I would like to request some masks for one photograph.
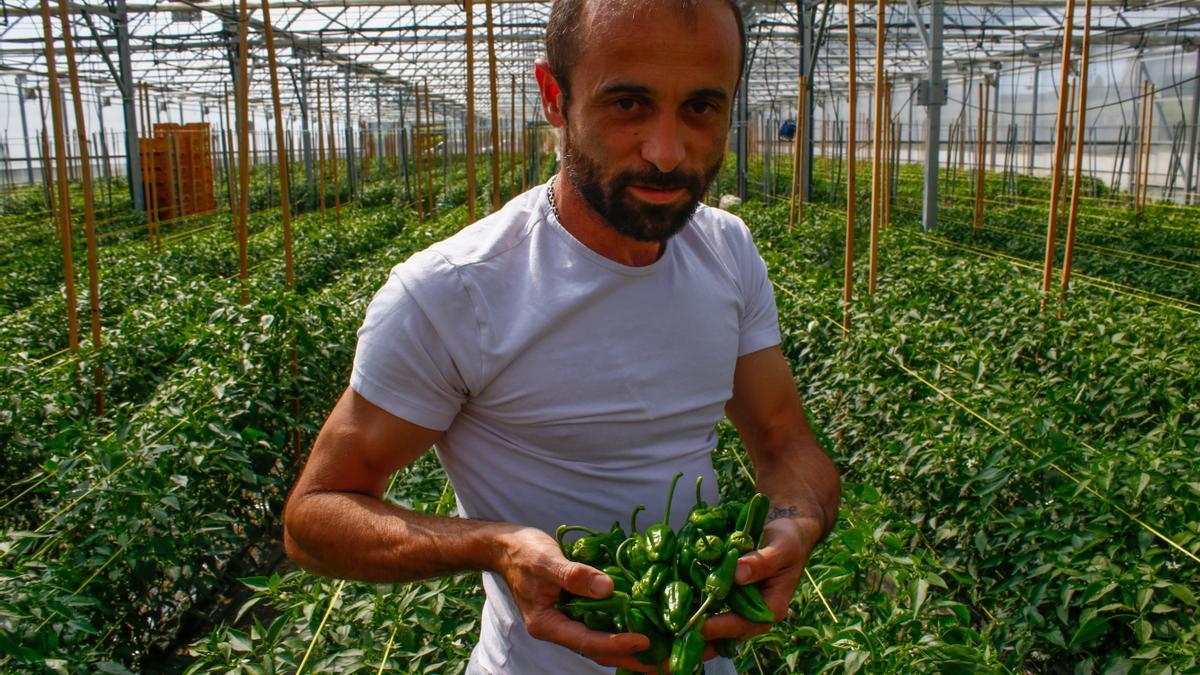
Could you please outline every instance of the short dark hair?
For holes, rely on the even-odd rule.
[[[570,97],[570,72],[576,64],[580,55],[579,43],[586,0],[553,0],[548,21],[546,27],[544,40],[547,62],[565,97]],[[737,86],[740,86],[746,61],[746,31],[743,16],[739,6],[735,0],[725,0],[725,4],[733,11],[739,34],[740,52]],[[691,13],[703,0],[676,0],[679,10]]]

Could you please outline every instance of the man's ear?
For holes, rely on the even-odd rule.
[[[535,76],[540,93],[544,116],[551,125],[557,128],[564,128],[566,124],[565,105],[565,95],[549,65],[545,59],[537,59],[535,63]]]

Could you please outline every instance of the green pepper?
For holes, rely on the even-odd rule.
[[[703,589],[706,578],[708,574],[708,570],[698,561],[694,561],[690,566],[688,570],[688,578],[695,589]]]
[[[619,612],[623,613],[633,606],[631,596],[621,591],[614,591],[610,596],[600,599],[596,599],[580,597],[573,597],[565,603],[561,603],[555,606],[573,619],[578,621],[584,619],[587,612],[602,612],[610,615]]]
[[[727,658],[734,658],[737,653],[738,642],[736,638],[730,637],[719,638],[712,641],[715,651],[719,656]]]
[[[626,631],[645,635],[651,644],[647,649],[635,654],[639,661],[648,665],[657,665],[668,658],[671,650],[671,635],[667,632],[657,623],[652,611],[644,608],[633,607],[625,615]]]
[[[765,494],[760,492],[755,494],[739,513],[735,526],[735,530],[744,530],[756,541],[761,536],[766,520],[770,504],[769,499]]]
[[[772,624],[776,621],[774,613],[765,602],[757,586],[753,585],[735,585],[727,598],[728,605],[735,613],[752,622],[764,624]]]
[[[727,515],[725,510],[721,505],[707,506],[701,496],[702,476],[698,476],[696,483],[696,505],[688,515],[688,522],[694,525],[702,532],[715,534],[724,533],[728,525]]]
[[[644,504],[637,506],[632,512],[630,520],[631,525],[630,536],[618,546],[614,554],[614,558],[617,563],[629,569],[634,575],[630,581],[636,581],[645,571],[649,566],[650,560],[646,551],[645,539],[637,530],[637,515],[646,508]],[[623,557],[621,554],[622,550],[627,550],[627,554]]]
[[[655,598],[666,582],[670,573],[669,565],[653,563],[645,572],[640,579],[632,585],[632,596],[636,599],[650,600]]]
[[[669,662],[669,669],[672,675],[690,675],[702,666],[705,646],[705,641],[698,630],[689,630],[675,640],[672,646]]]
[[[717,535],[709,534],[699,538],[695,543],[693,547],[695,557],[706,564],[713,564],[719,562],[722,558],[725,552],[726,548],[725,542]]]
[[[597,611],[589,611],[584,613],[582,622],[591,630],[606,632],[610,632],[613,628],[611,617],[608,613]]]
[[[605,536],[605,540],[604,545],[610,556],[615,556],[616,550],[619,546],[627,537],[623,529],[618,521],[614,521],[613,525]]]
[[[570,560],[587,564],[595,562],[604,555],[607,535],[586,527],[578,525],[571,526],[563,525],[556,529],[556,539],[565,556]],[[589,534],[570,543],[564,543],[563,538],[565,534],[573,531],[582,531]]]
[[[684,581],[672,581],[663,589],[660,604],[661,616],[666,627],[673,632],[678,632],[687,624],[693,601],[693,587]]]
[[[703,586],[705,597],[699,608],[691,618],[683,630],[691,630],[713,603],[722,601],[728,596],[733,586],[739,554],[735,549],[729,549],[717,567],[710,572],[706,578]]]
[[[694,546],[701,533],[693,524],[689,522],[684,525],[680,530],[678,536],[676,570],[678,576],[686,577],[690,568],[692,561],[696,559]]]
[[[614,557],[617,566],[622,570],[622,574],[632,583],[637,583],[652,565],[647,557],[642,543],[635,536],[627,539],[619,546]]]
[[[648,527],[644,536],[646,551],[651,562],[659,562],[666,563],[674,560],[677,544],[677,536],[669,523],[671,505],[675,489],[682,472],[677,472],[672,481],[667,500],[666,510],[662,521]]]
[[[614,591],[618,590],[632,595],[632,581],[627,578],[625,571],[620,567],[615,565],[611,565],[600,569],[613,580],[614,586]]]
[[[769,499],[762,493],[756,493],[752,499],[743,508],[738,518],[736,530],[730,534],[727,540],[728,545],[742,553],[746,553],[757,548],[756,543],[762,533],[769,504]]]

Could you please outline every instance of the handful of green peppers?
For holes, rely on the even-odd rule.
[[[733,582],[739,556],[759,546],[770,502],[763,493],[757,493],[746,503],[730,502],[709,506],[701,498],[702,476],[696,480],[696,504],[677,533],[669,526],[671,502],[682,471],[672,478],[664,518],[639,532],[636,518],[646,505],[639,505],[632,511],[628,536],[617,521],[606,533],[577,525],[562,525],[555,534],[565,557],[600,569],[613,579],[614,594],[602,600],[565,596],[557,608],[593,630],[642,633],[650,640],[650,648],[636,655],[643,664],[657,666],[667,660],[671,675],[688,675],[702,670],[705,642],[700,632],[706,617],[728,609],[753,622],[771,624],[775,619],[756,586],[740,586]],[[731,638],[715,642],[718,653],[729,658],[736,650],[736,641]],[[564,541],[564,534],[581,530],[585,536],[570,542]]]

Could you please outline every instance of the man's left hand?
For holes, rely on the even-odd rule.
[[[820,537],[822,525],[813,519],[778,518],[764,527],[763,547],[740,556],[734,582],[740,585],[758,584],[764,600],[779,621],[786,617],[788,608],[802,575],[810,554]],[[753,623],[732,612],[725,612],[706,621],[701,632],[708,642],[721,638],[734,637],[740,642],[771,629],[772,625]],[[716,655],[711,644],[706,650],[706,659]]]

